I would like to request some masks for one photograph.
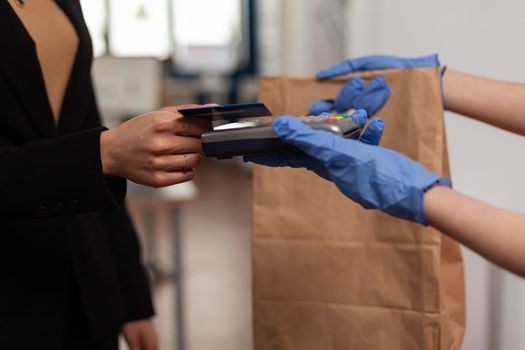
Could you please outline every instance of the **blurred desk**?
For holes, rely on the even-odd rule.
[[[172,318],[175,325],[176,332],[171,346],[164,347],[173,349],[176,343],[176,350],[185,350],[183,283],[181,239],[181,210],[183,205],[197,198],[198,194],[197,188],[193,182],[189,182],[160,189],[155,189],[128,182],[127,204],[129,209],[142,237],[143,243],[144,259],[147,267],[152,276],[153,284],[157,287],[167,282],[173,284],[175,296],[172,301],[174,305]],[[158,312],[162,319],[171,315],[163,315]],[[169,321],[161,324],[171,324]],[[171,242],[166,245],[166,241]]]

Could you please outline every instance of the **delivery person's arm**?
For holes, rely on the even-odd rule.
[[[424,198],[426,216],[428,224],[436,228],[502,267],[525,278],[525,216],[497,208],[442,186],[435,186],[426,192]]]
[[[446,108],[451,111],[467,116],[492,125],[521,135],[525,135],[525,84],[520,84],[493,80],[449,70],[444,74],[443,81],[443,92]]]
[[[442,76],[442,92],[446,109],[518,134],[525,135],[525,84],[509,83],[475,76],[447,69]],[[361,71],[390,69],[435,68],[441,66],[437,55],[415,58],[403,58],[391,56],[368,56],[345,60],[333,66],[318,72],[316,77],[323,79],[330,78]]]
[[[270,156],[249,157],[245,160],[269,166],[280,166],[303,167],[334,183],[342,193],[367,209],[377,209],[396,217],[422,224],[429,224],[488,258],[503,267],[525,277],[525,217],[495,208],[455,192],[449,188],[450,184],[447,179],[431,172],[422,165],[394,151],[377,146],[346,139],[326,131],[316,130],[291,117],[281,117],[273,122],[274,131],[282,140],[291,144],[300,149],[302,153],[293,152]]]

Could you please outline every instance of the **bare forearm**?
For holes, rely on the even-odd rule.
[[[428,191],[425,195],[425,210],[429,224],[497,264],[525,278],[525,216],[496,208],[445,187],[437,186]]]
[[[445,74],[443,80],[443,92],[446,106],[448,110],[455,112],[492,125],[518,134],[525,135],[525,84],[520,84],[493,80],[449,70]]]

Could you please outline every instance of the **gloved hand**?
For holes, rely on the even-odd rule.
[[[359,125],[361,130],[365,130],[361,134],[358,139],[360,142],[372,145],[379,145],[384,129],[384,121],[380,118],[374,118],[366,125],[368,118],[367,111],[361,109],[354,112],[351,116]]]
[[[434,55],[416,58],[403,58],[392,56],[368,56],[351,59],[346,60],[328,68],[320,71],[316,74],[318,79],[324,79],[331,78],[356,72],[365,71],[391,69],[429,68],[434,67],[439,67],[440,65],[439,59],[437,54],[432,54]]]
[[[353,59],[348,59],[326,69],[320,71],[316,74],[318,79],[326,79],[357,72],[374,70],[397,69],[426,68],[435,68],[440,67],[439,58],[437,54],[415,58],[403,58],[392,56],[366,56]],[[358,104],[360,105],[352,108],[364,108],[371,115],[381,108],[388,98],[390,93],[381,104],[382,93],[373,93],[374,87],[371,92],[362,97],[352,101],[352,87],[344,87],[349,91],[343,96],[343,89],[336,100],[347,104],[345,105]],[[327,104],[313,104],[311,109],[318,111],[328,108]],[[443,92],[443,76],[446,69],[441,70],[441,89]],[[346,106],[343,104],[334,103],[333,107],[337,110],[339,106]],[[443,107],[446,107],[444,100],[442,96],[442,101]]]
[[[335,111],[342,113],[350,109],[365,109],[369,116],[374,115],[386,102],[390,96],[390,89],[386,83],[384,77],[376,77],[366,86],[364,78],[356,78],[349,81],[344,85],[337,96],[334,101],[327,100],[319,101],[311,105],[309,110],[309,114],[316,115],[327,112]]]
[[[270,155],[245,157],[245,161],[251,161],[259,164],[276,167],[289,166],[295,168],[306,168],[326,179],[335,183],[338,188],[348,197],[368,209],[378,209],[393,216],[426,225],[423,196],[426,190],[436,184],[450,186],[449,180],[431,172],[422,165],[401,154],[385,148],[347,139],[326,131],[314,129],[290,116],[285,116],[274,120],[273,129],[282,140],[296,146],[300,151]]]

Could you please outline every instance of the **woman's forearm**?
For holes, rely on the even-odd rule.
[[[525,84],[520,84],[493,80],[458,72],[451,70],[447,70],[443,78],[443,91],[446,108],[449,110],[463,115],[521,135],[525,135]]]
[[[496,208],[457,192],[447,187],[435,186],[425,193],[425,208],[428,224],[436,228],[500,266],[525,278],[525,216]]]

